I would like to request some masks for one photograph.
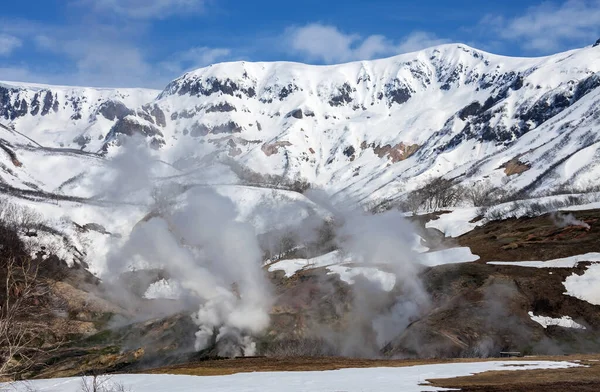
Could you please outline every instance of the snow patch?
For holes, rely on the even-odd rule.
[[[438,219],[429,221],[425,224],[426,228],[433,228],[438,230],[445,234],[446,237],[458,237],[469,232],[484,222],[481,220],[474,223],[469,222],[479,215],[479,208],[474,207],[472,208],[455,208],[452,212],[441,215]]]
[[[486,264],[499,265],[505,265],[536,268],[575,268],[579,262],[600,262],[600,253],[594,252],[590,252],[590,253],[563,258],[544,261],[515,261],[511,262],[501,261],[491,261]]]
[[[473,254],[469,247],[460,247],[456,248],[452,248],[431,252],[421,254],[419,260],[420,264],[431,267],[448,264],[466,263],[479,260],[479,256]]]
[[[595,305],[600,305],[600,264],[593,264],[581,275],[574,274],[568,277],[563,284],[567,290],[565,294],[572,296]]]
[[[564,328],[581,329],[585,330],[586,327],[576,322],[569,316],[564,316],[560,318],[555,318],[543,316],[539,316],[534,315],[534,313],[530,311],[528,313],[531,319],[545,328],[549,326],[559,326]]]

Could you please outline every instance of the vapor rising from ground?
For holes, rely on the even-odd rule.
[[[119,198],[133,193],[138,200],[148,200],[148,216],[136,225],[119,248],[111,250],[108,260],[108,270],[103,279],[114,287],[113,295],[123,302],[130,298],[128,287],[119,287],[119,275],[134,269],[158,269],[165,271],[171,285],[177,287],[178,306],[171,306],[171,311],[179,311],[195,305],[196,309],[192,316],[198,327],[194,348],[197,352],[214,346],[221,356],[245,356],[257,354],[254,338],[261,335],[270,324],[269,313],[276,299],[262,266],[264,250],[253,226],[237,219],[236,205],[227,197],[222,196],[209,187],[194,187],[184,192],[174,183],[162,181],[158,189],[154,178],[158,165],[150,152],[141,153],[134,143],[125,143],[112,161],[115,171],[110,179],[101,181],[106,197]],[[429,298],[419,278],[418,255],[411,250],[415,231],[399,212],[372,215],[357,208],[335,207],[324,192],[311,191],[306,194],[321,210],[329,212],[326,217],[311,214],[301,221],[289,225],[284,232],[294,237],[290,247],[323,241],[323,224],[331,229],[329,244],[352,262],[366,268],[381,269],[395,277],[395,286],[391,293],[359,275],[352,287],[352,302],[344,329],[335,331],[327,326],[315,327],[311,332],[312,337],[326,340],[338,355],[375,357],[386,344],[398,335],[429,306]],[[286,211],[294,213],[294,205],[280,213],[282,222],[286,221]],[[159,313],[169,313],[164,307]]]

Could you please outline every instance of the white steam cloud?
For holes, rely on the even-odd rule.
[[[125,267],[124,260],[139,260],[148,268],[160,268],[168,272],[171,277],[178,282],[186,296],[199,299],[200,305],[193,318],[199,327],[196,337],[195,349],[199,351],[219,343],[224,336],[229,340],[228,346],[234,345],[241,349],[233,354],[231,348],[225,349],[231,355],[246,355],[254,350],[247,337],[258,333],[268,326],[271,301],[269,286],[261,268],[261,252],[253,229],[250,225],[235,221],[235,207],[229,200],[206,188],[189,190],[182,201],[160,214],[136,225],[127,241],[112,260],[111,271],[121,270]]]
[[[208,349],[220,356],[249,356],[257,354],[255,339],[266,331],[270,324],[270,313],[276,297],[262,267],[265,243],[269,243],[268,235],[257,236],[255,226],[239,221],[235,203],[207,186],[188,187],[164,180],[158,190],[156,178],[163,168],[149,152],[141,152],[139,147],[127,147],[132,143],[125,143],[113,161],[122,171],[113,177],[114,182],[104,195],[113,199],[122,198],[122,189],[138,203],[145,201],[151,211],[132,230],[121,246],[109,254],[107,281],[133,268],[164,271],[177,288],[179,302],[189,306],[173,306],[172,313],[195,304],[192,318],[196,326],[194,349],[199,352]],[[379,270],[395,276],[395,285],[391,291],[359,274],[353,280],[349,302],[335,304],[344,320],[342,329],[333,331],[330,325],[311,324],[310,335],[326,341],[334,348],[337,355],[369,357],[380,356],[383,348],[404,331],[429,308],[429,297],[419,277],[422,267],[419,263],[419,255],[412,250],[414,243],[414,229],[401,213],[393,211],[375,215],[356,209],[341,209],[331,204],[327,194],[312,191],[306,194],[316,207],[315,211],[294,225],[286,221],[286,216],[280,217],[286,228],[271,228],[275,243],[280,244],[282,234],[293,239],[289,246],[316,255],[336,249],[346,258],[365,269]],[[306,207],[307,201],[292,202],[295,207],[280,209],[283,215],[297,215],[298,209]],[[332,229],[328,235],[323,234],[323,223]]]
[[[574,215],[570,213],[569,214],[553,213],[551,217],[554,223],[557,227],[562,228],[572,226],[582,227],[588,230],[591,228],[589,224],[581,220],[576,219]]]

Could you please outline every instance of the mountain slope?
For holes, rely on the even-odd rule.
[[[451,44],[385,59],[330,66],[313,66],[287,62],[263,63],[240,62],[217,64],[187,73],[169,84],[161,93],[147,90],[107,90],[0,84],[0,117],[16,131],[47,147],[75,148],[90,152],[105,152],[120,144],[121,135],[142,134],[161,160],[189,172],[197,168],[203,157],[220,160],[233,160],[257,173],[307,181],[326,190],[338,200],[380,204],[414,189],[430,178],[444,175],[469,183],[487,178],[516,190],[539,191],[569,183],[580,186],[596,176],[600,89],[600,47],[588,47],[542,58],[511,58],[489,54],[463,45]],[[520,167],[519,174],[506,170],[506,164]]]

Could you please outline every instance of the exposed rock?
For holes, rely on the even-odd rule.
[[[221,79],[214,77],[210,77],[206,79],[196,79],[183,77],[174,81],[168,85],[158,98],[175,93],[179,95],[192,95],[201,96],[199,95],[209,96],[213,94],[220,93],[227,95],[239,97],[243,95],[247,97],[252,98],[256,95],[256,91],[254,87],[246,87],[240,86],[235,82],[229,78]]]
[[[206,113],[217,112],[228,112],[237,111],[237,110],[234,106],[227,102],[222,102],[216,105],[209,105],[205,110]]]
[[[238,133],[242,132],[243,128],[235,122],[233,121],[228,121],[228,122],[221,124],[212,127],[211,132],[213,134],[227,133],[229,134],[234,133]]]
[[[22,163],[18,160],[16,153],[7,145],[1,140],[0,141],[0,149],[4,150],[9,156],[12,162],[15,167],[21,167]]]
[[[478,115],[481,111],[482,107],[480,103],[476,101],[475,101],[465,107],[458,112],[458,117],[462,120],[466,120],[468,117]]]
[[[390,106],[394,103],[398,104],[402,104],[409,100],[414,92],[411,88],[402,82],[398,79],[395,79],[391,82],[386,84],[384,89],[386,97],[388,101],[388,105]]]
[[[280,101],[282,101],[290,95],[295,92],[300,90],[298,86],[293,83],[289,83],[284,86],[277,84],[270,86],[266,86],[263,91],[263,96],[258,100],[262,103],[272,103],[274,98],[276,98]]]
[[[84,231],[94,231],[102,234],[111,235],[111,233],[106,230],[105,227],[97,223],[88,223],[84,225],[80,228]]]
[[[389,144],[382,146],[377,145],[372,147],[375,154],[380,158],[386,156],[394,163],[405,160],[417,152],[420,146],[418,144],[406,145],[402,142],[392,146]]]
[[[531,168],[528,164],[521,162],[518,157],[516,157],[503,164],[500,168],[504,168],[504,171],[507,176],[515,175],[516,174],[520,174],[527,171]]]
[[[134,111],[130,109],[123,103],[119,101],[111,100],[102,103],[98,108],[97,112],[102,115],[107,119],[112,121],[116,120],[120,120],[126,117],[126,116],[134,114]]]
[[[155,123],[153,117],[148,113],[142,110],[138,110],[137,112],[137,116],[147,121],[152,124],[154,124]]]
[[[297,109],[293,110],[287,114],[286,114],[285,118],[289,118],[292,117],[298,119],[302,119],[303,117],[303,113],[302,109]]]
[[[47,115],[49,113],[53,106],[54,100],[54,98],[51,91],[47,91],[44,97],[43,101],[43,105],[41,113],[42,117],[43,116]]]
[[[598,39],[593,45],[592,47],[596,47],[600,46],[600,39]]]
[[[117,121],[111,129],[107,137],[108,138],[112,137],[116,135],[121,134],[131,136],[137,133],[147,137],[160,136],[162,139],[163,135],[162,132],[157,127],[152,124],[148,123],[144,123],[136,117],[130,116],[129,116]]]
[[[84,135],[82,134],[73,139],[73,142],[80,146],[82,148],[83,148],[91,141],[91,137],[88,135]]]
[[[337,93],[332,96],[329,101],[329,104],[334,107],[338,107],[348,103],[352,102],[351,92],[352,94],[353,90],[348,83],[345,83],[337,88]]]
[[[348,157],[350,157],[354,156],[355,150],[356,149],[352,146],[349,146],[344,149],[343,154]]]
[[[166,127],[166,118],[164,113],[160,108],[158,105],[154,105],[149,113],[155,118],[156,124],[162,127]]]
[[[261,146],[261,150],[265,153],[266,156],[270,156],[278,153],[280,147],[285,147],[293,145],[288,141],[278,141],[273,143],[269,144],[266,143]]]
[[[195,137],[199,137],[208,135],[210,133],[211,129],[204,124],[202,124],[195,122],[191,127],[190,131],[190,136]],[[186,131],[187,130],[184,130],[184,135]]]

